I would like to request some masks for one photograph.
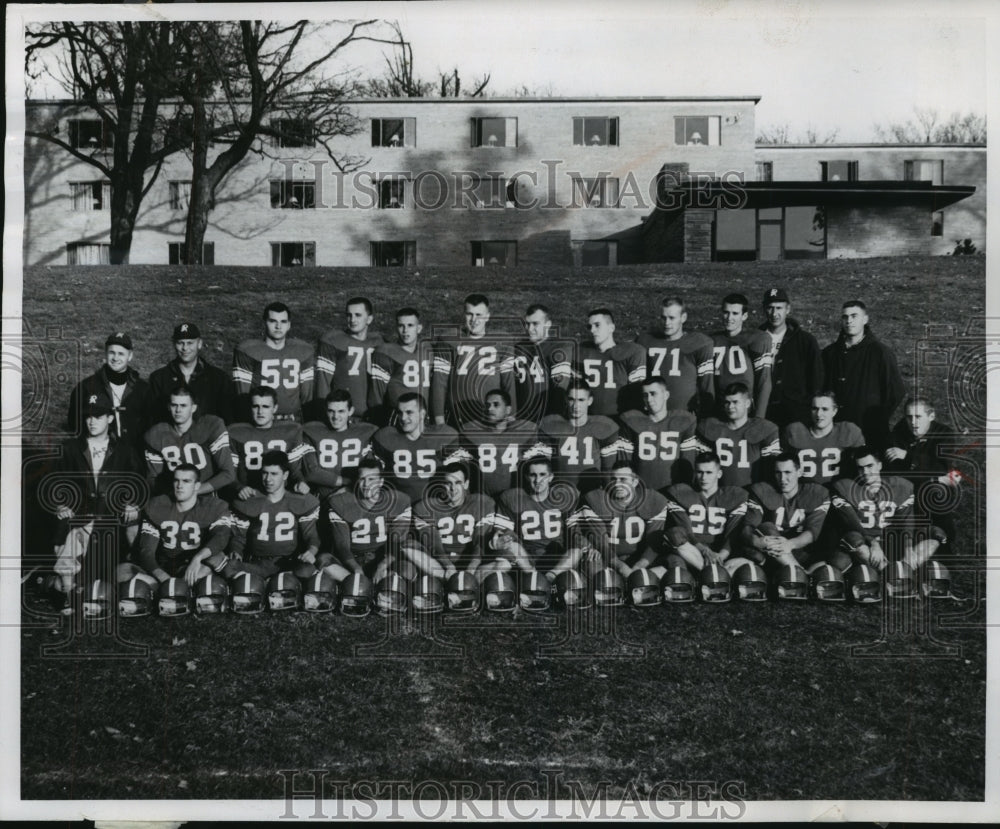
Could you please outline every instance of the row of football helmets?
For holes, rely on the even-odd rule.
[[[588,581],[576,570],[563,571],[552,584],[541,572],[521,572],[519,580],[511,572],[491,572],[480,581],[470,572],[459,571],[445,581],[429,575],[419,575],[410,562],[403,562],[375,583],[359,572],[338,582],[323,570],[304,580],[287,571],[275,574],[269,580],[249,572],[241,572],[228,581],[216,574],[208,574],[191,588],[183,579],[171,578],[158,587],[137,576],[127,583],[116,601],[119,614],[128,618],[158,613],[163,616],[233,612],[246,615],[297,610],[321,613],[339,610],[345,616],[367,616],[373,609],[381,614],[455,612],[512,611],[517,607],[533,613],[552,609],[618,606],[628,603],[640,607],[689,602],[722,603],[736,599],[749,602],[777,599],[869,603],[888,598],[951,597],[951,578],[948,569],[938,561],[930,561],[918,575],[906,562],[890,563],[883,574],[866,565],[855,565],[846,574],[827,564],[808,574],[798,566],[784,566],[770,581],[761,566],[746,562],[731,575],[721,564],[708,564],[697,578],[684,566],[669,567],[661,578],[649,569],[634,570],[626,579],[613,568],[603,569]],[[83,605],[83,616],[102,618],[113,614],[115,607],[114,585],[98,579],[87,590]]]

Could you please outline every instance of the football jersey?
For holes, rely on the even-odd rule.
[[[772,366],[772,342],[769,334],[758,329],[745,329],[735,336],[731,336],[725,331],[714,332],[712,336],[714,360],[715,390],[715,397],[717,401],[721,399],[723,390],[731,383],[744,383],[748,388],[752,399],[754,399],[756,380],[760,372]]]
[[[547,415],[539,424],[538,445],[529,451],[529,456],[540,455],[550,458],[553,464],[553,471],[560,480],[577,485],[582,475],[593,479],[601,471],[609,470],[623,452],[618,440],[620,431],[614,421],[602,416],[590,416],[585,424],[577,426],[561,415]]]
[[[553,483],[546,498],[539,500],[523,488],[514,488],[504,493],[498,498],[495,522],[497,528],[515,533],[530,558],[534,560],[538,569],[554,566],[566,550],[566,532],[569,520],[576,511],[579,495],[575,487],[564,483]]]
[[[304,341],[288,337],[282,349],[272,349],[264,340],[254,339],[243,341],[234,349],[233,368],[233,378],[237,392],[245,405],[249,391],[260,384],[275,389],[277,396],[278,416],[281,420],[290,416],[301,421],[302,408],[309,403],[313,396],[315,357],[313,347]],[[239,411],[237,417],[246,417],[246,411]]]
[[[529,340],[517,343],[514,348],[513,376],[515,412],[519,418],[537,423],[544,415],[560,411],[564,408],[563,391],[571,379],[576,345],[572,340],[558,340],[547,339],[537,344]]]
[[[209,496],[199,497],[190,509],[182,511],[171,497],[155,496],[146,506],[141,523],[137,563],[150,575],[158,567],[175,576],[188,565],[197,551],[208,548],[214,554],[223,552],[229,542],[232,523],[228,506],[221,499]]]
[[[798,454],[801,465],[801,480],[827,485],[840,477],[851,477],[853,473],[853,463],[846,455],[850,454],[845,450],[865,445],[865,441],[861,431],[855,424],[845,421],[833,423],[832,431],[823,437],[814,437],[808,426],[800,422],[790,424],[784,429],[783,444],[787,450]]]
[[[748,491],[738,487],[720,486],[713,495],[707,496],[684,483],[672,487],[667,491],[668,525],[679,527],[686,531],[695,543],[702,543],[718,552],[731,535],[742,523],[747,513]]]
[[[271,428],[261,429],[250,423],[234,423],[229,430],[229,441],[238,487],[249,486],[262,492],[261,475],[263,453],[274,450],[286,452],[290,465],[288,487],[302,481],[301,463],[306,453],[302,425],[291,421],[273,422]]]
[[[703,408],[706,412],[714,395],[714,353],[712,340],[702,333],[690,331],[675,340],[666,339],[665,335],[645,332],[636,341],[647,349],[647,377],[661,376],[666,382],[669,393],[670,408],[677,410],[688,410],[696,413]]]
[[[318,501],[313,495],[300,495],[286,490],[282,498],[273,504],[265,495],[238,502],[233,507],[233,536],[229,551],[248,560],[287,557],[304,551],[310,547],[319,547],[317,524],[320,506]]]
[[[441,493],[435,490],[427,494],[413,509],[413,536],[424,548],[442,562],[446,561],[458,569],[467,569],[468,564],[482,554],[485,539],[494,526],[495,506],[494,499],[484,494],[470,493],[463,503],[456,507],[448,505]]]
[[[450,413],[453,422],[459,423],[478,418],[487,392],[501,388],[513,397],[512,376],[514,360],[513,345],[511,341],[488,336],[480,338],[456,337],[440,339],[436,345],[430,411],[434,418]]]
[[[750,486],[745,526],[753,528],[765,523],[772,523],[784,537],[790,538],[807,531],[811,532],[814,542],[818,539],[830,507],[830,492],[820,484],[800,482],[796,494],[789,499],[772,485],[762,481]]]
[[[632,409],[620,418],[622,424],[620,445],[639,477],[649,490],[661,490],[675,483],[689,482],[692,477],[694,456],[698,447],[695,435],[697,422],[695,416],[687,411],[669,411],[662,421],[653,421],[646,413]]]
[[[593,398],[589,411],[591,416],[598,415],[611,417],[638,405],[635,385],[646,379],[646,348],[634,342],[618,343],[608,350],[602,351],[591,343],[581,344],[578,349],[577,373],[591,386]]]
[[[385,427],[377,431],[372,438],[372,450],[374,455],[383,461],[387,476],[395,488],[407,495],[411,501],[419,501],[428,485],[441,466],[452,460],[469,460],[469,455],[458,447],[458,433],[451,426],[426,426],[420,437],[412,441],[394,426]]]
[[[151,427],[145,434],[145,457],[148,475],[155,488],[162,492],[170,491],[170,474],[180,463],[191,463],[199,470],[199,483],[211,483],[215,491],[227,486],[236,479],[229,444],[229,436],[224,422],[218,416],[206,415],[193,420],[184,435],[178,434],[173,424],[159,423]]]
[[[780,453],[780,444],[777,426],[769,421],[754,417],[748,418],[744,425],[734,430],[717,418],[711,417],[702,422],[698,435],[699,450],[714,451],[719,457],[722,468],[721,486],[745,486],[763,479],[766,472],[763,459]]]
[[[409,352],[397,343],[382,343],[375,348],[371,362],[368,404],[369,409],[384,406],[387,411],[394,410],[400,396],[407,393],[417,393],[422,395],[426,404],[430,403],[431,387],[434,365],[434,355],[433,342],[422,340],[417,343],[414,352]]]
[[[334,551],[343,562],[348,555],[366,559],[384,551],[390,539],[401,540],[409,530],[412,516],[411,501],[407,495],[390,487],[383,487],[374,505],[363,505],[354,492],[346,490],[334,494],[329,498],[327,513],[333,531]]]
[[[516,419],[509,422],[505,430],[497,431],[489,425],[474,421],[463,424],[461,432],[461,442],[477,465],[479,472],[476,490],[494,498],[504,491],[516,485],[519,465],[526,451],[536,444],[537,428],[534,423]]]
[[[385,342],[381,334],[369,330],[365,339],[359,340],[342,330],[331,330],[322,335],[318,343],[316,354],[316,368],[315,397],[317,401],[323,401],[330,390],[339,389],[348,391],[357,415],[362,416],[368,409],[369,378],[374,349]]]
[[[378,428],[371,423],[352,423],[343,431],[335,431],[325,423],[313,420],[303,427],[306,444],[302,462],[302,474],[305,481],[311,486],[336,489],[343,485],[343,477],[357,468],[361,458],[371,453],[371,439]]]
[[[891,526],[908,526],[914,504],[914,493],[912,484],[905,479],[893,476],[882,476],[880,482],[871,487],[844,477],[833,484],[831,501],[832,506],[846,529],[859,532],[868,540],[881,539],[883,531]]]
[[[668,513],[667,499],[658,492],[640,487],[633,498],[624,504],[611,498],[605,489],[595,490],[584,496],[581,507],[570,520],[571,527],[581,533],[596,532],[599,536],[606,536],[610,546],[610,552],[619,558],[626,559],[647,546],[659,547]]]

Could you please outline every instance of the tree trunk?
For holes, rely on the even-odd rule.
[[[185,240],[182,252],[182,262],[188,265],[201,264],[203,244],[210,212],[214,202],[214,189],[207,174],[208,136],[206,110],[203,100],[192,100],[192,177],[189,208],[186,219]]]

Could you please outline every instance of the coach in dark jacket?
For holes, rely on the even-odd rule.
[[[232,422],[235,393],[232,379],[229,373],[208,362],[201,354],[203,344],[198,326],[189,322],[182,322],[174,328],[172,340],[177,357],[151,374],[149,380],[152,403],[151,422],[171,422],[168,409],[170,392],[182,384],[191,390],[198,408],[196,416],[207,414],[219,416],[227,424]]]
[[[873,335],[868,326],[868,316],[863,302],[856,300],[844,303],[842,310],[842,330],[837,340],[822,351],[826,383],[835,392],[839,406],[837,420],[849,420],[862,428],[867,444],[881,450],[889,444],[889,420],[904,396],[904,385],[893,352]]]
[[[791,306],[787,293],[781,288],[773,288],[765,292],[763,300],[764,311],[767,321],[759,327],[771,336],[773,346],[771,378],[772,387],[766,414],[760,415],[782,428],[793,422],[809,422],[810,402],[813,396],[823,389],[824,370],[820,347],[815,337],[801,327],[797,321],[789,316]]]

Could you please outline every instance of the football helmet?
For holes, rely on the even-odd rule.
[[[261,613],[266,607],[267,584],[263,577],[257,574],[243,571],[236,574],[230,581],[230,588],[232,596],[232,610],[237,613],[251,615]]]
[[[555,584],[555,588],[553,596],[554,604],[562,608],[583,609],[591,606],[591,593],[582,575],[577,570],[567,570],[558,574]]]
[[[429,575],[424,575],[419,577],[414,586],[412,601],[413,608],[419,613],[438,613],[444,610],[445,602],[445,590],[443,582],[439,578]]]
[[[818,600],[842,602],[846,600],[847,594],[846,580],[843,573],[835,566],[828,564],[823,564],[812,572],[810,576],[811,592]]]
[[[923,596],[930,598],[951,598],[951,579],[949,570],[940,562],[935,560],[929,560],[921,572],[921,591]]]
[[[684,564],[669,567],[661,581],[662,593],[665,602],[694,602],[697,592],[697,580]]]
[[[918,595],[916,574],[911,566],[902,561],[894,561],[889,564],[885,571],[885,579],[886,592],[889,597],[903,599],[913,598]]]
[[[222,576],[214,573],[210,573],[197,581],[195,585],[195,609],[198,614],[217,614],[226,612],[229,592],[228,585]]]
[[[492,571],[483,579],[482,586],[485,605],[488,610],[502,612],[513,611],[518,605],[517,587],[513,577],[508,571]]]
[[[480,604],[480,586],[477,579],[472,573],[465,571],[458,571],[449,578],[447,585],[447,601],[449,610],[456,612],[473,613],[479,610]]]
[[[268,605],[271,611],[281,611],[296,610],[302,607],[302,584],[298,577],[288,570],[271,576],[267,585],[267,597]]]
[[[722,564],[710,563],[701,570],[701,592],[703,601],[715,603],[727,602],[731,600],[731,576]]]
[[[337,582],[326,570],[319,570],[303,585],[303,603],[305,611],[316,612],[329,612],[335,609],[337,601]]]
[[[102,579],[96,579],[87,587],[83,597],[82,612],[84,617],[94,619],[104,619],[114,614],[116,606],[114,585],[110,582]]]
[[[852,566],[848,572],[851,594],[855,602],[862,603],[873,603],[882,601],[882,583],[880,573],[868,564],[859,564]]]
[[[123,593],[119,596],[118,605],[119,615],[123,617],[131,617],[148,616],[154,611],[156,604],[157,587],[141,576],[135,575],[126,585]]]
[[[378,612],[383,615],[402,613],[406,611],[409,601],[408,593],[411,583],[397,572],[389,571],[375,586],[376,597],[375,601]]]
[[[593,598],[595,606],[618,606],[624,604],[625,598],[625,580],[618,571],[612,568],[606,568],[595,574],[592,580]]]
[[[177,616],[188,615],[191,611],[191,589],[184,578],[170,578],[161,584],[158,608],[160,616]]]
[[[542,572],[536,571],[522,571],[520,581],[519,604],[523,610],[531,612],[540,612],[549,610],[551,605],[552,585]]]
[[[341,612],[343,615],[361,617],[366,616],[371,612],[373,601],[374,591],[372,583],[363,573],[353,573],[339,583]]]
[[[646,606],[653,606],[661,604],[662,598],[660,587],[660,579],[650,570],[642,568],[632,572],[627,579],[628,594],[633,605],[637,607]]]
[[[753,562],[747,562],[739,567],[733,575],[732,580],[735,585],[737,597],[744,601],[767,601],[767,578],[763,569],[757,564]]]
[[[809,579],[804,569],[797,565],[782,565],[777,577],[777,591],[779,599],[802,600],[808,599],[809,591]]]
[[[413,562],[405,558],[401,558],[395,562],[388,568],[390,572],[394,572],[398,574],[404,579],[410,582],[415,582],[420,575],[420,572]]]

